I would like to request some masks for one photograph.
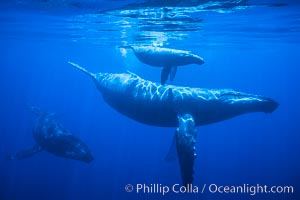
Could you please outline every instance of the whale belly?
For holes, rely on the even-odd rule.
[[[127,96],[108,92],[109,93],[103,93],[103,98],[107,104],[108,104],[117,111],[122,114],[136,121],[149,125],[164,127],[176,127],[178,124],[177,113],[172,106],[166,104],[168,103],[155,102],[155,100],[151,100],[147,101],[138,99],[128,98]]]
[[[135,52],[136,57],[142,62],[149,65],[158,67],[175,66],[180,66],[190,64],[192,64],[192,62],[190,58],[191,57],[187,55],[182,53],[164,52],[165,51],[160,52],[152,51],[137,51],[139,52]]]

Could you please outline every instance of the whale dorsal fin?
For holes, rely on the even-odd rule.
[[[194,161],[196,157],[195,149],[196,137],[196,131],[194,119],[192,115],[188,114],[183,114],[185,115],[178,115],[178,119],[179,125],[175,132],[177,153],[179,161],[183,185],[191,184],[193,181],[193,177],[194,171],[193,167],[194,165]]]

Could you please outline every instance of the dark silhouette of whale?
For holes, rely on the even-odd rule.
[[[210,89],[183,87],[168,85],[161,85],[144,79],[132,73],[110,74],[112,73],[99,73],[95,74],[88,71],[84,68],[74,63],[68,62],[74,67],[82,71],[91,77],[107,103],[117,111],[134,120],[150,125],[166,127],[177,127],[175,136],[177,153],[181,170],[182,179],[184,184],[192,183],[193,179],[193,166],[195,155],[196,130],[195,126],[203,125],[221,121],[243,114],[253,112],[258,112],[271,113],[278,107],[278,103],[270,98],[258,95],[250,94],[239,92],[229,89]]]
[[[120,46],[120,48],[127,48],[132,49],[136,57],[142,62],[149,65],[157,67],[163,67],[163,69],[161,73],[161,83],[163,86],[168,78],[172,81],[174,80],[177,70],[177,66],[181,66],[191,64],[197,64],[199,65],[204,64],[204,59],[199,56],[195,55],[188,51],[174,49],[149,46]]]
[[[9,160],[21,159],[29,157],[41,151],[46,151],[57,156],[81,161],[89,163],[94,159],[88,147],[79,139],[69,132],[56,121],[53,113],[42,112],[38,107],[30,107],[30,110],[38,116],[35,126],[33,130],[33,136],[37,144],[29,148],[24,150],[20,151],[14,155],[7,156]]]

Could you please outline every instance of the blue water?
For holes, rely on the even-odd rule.
[[[89,199],[93,200],[110,199],[300,199],[299,189],[300,171],[300,122],[300,78],[300,7],[299,2],[290,0],[258,1],[138,1],[108,1],[52,0],[46,1],[0,1],[0,89],[1,93],[0,114],[0,200],[22,199],[41,200],[68,199],[73,200]],[[118,113],[106,104],[90,79],[67,64],[69,60],[79,63],[91,71],[119,73],[128,70],[155,82],[160,82],[160,69],[148,66],[140,62],[131,51],[121,52],[117,45],[152,45],[189,50],[203,57],[206,63],[201,66],[192,65],[180,68],[173,84],[195,87],[216,88],[230,88],[271,97],[281,104],[273,114],[252,113],[221,122],[197,128],[198,133],[197,137],[194,185],[199,186],[200,190],[204,184],[212,184],[234,186],[243,184],[277,186],[294,186],[294,194],[222,194],[206,192],[195,194],[145,194],[133,192],[127,193],[124,188],[126,184],[160,184],[170,186],[181,182],[179,167],[177,161],[169,163],[164,160],[172,141],[175,128],[164,128],[145,125],[134,121]],[[92,151],[95,160],[89,164],[67,159],[56,157],[46,152],[42,152],[23,160],[7,161],[5,156],[34,144],[32,133],[35,116],[26,109],[27,104],[40,106],[43,110],[56,113],[60,122],[69,130],[84,141]]]

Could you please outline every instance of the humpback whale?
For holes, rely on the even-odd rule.
[[[94,159],[89,149],[86,144],[69,132],[60,124],[55,120],[55,114],[51,113],[43,112],[37,107],[32,107],[29,108],[32,112],[38,116],[33,131],[33,136],[36,142],[36,144],[29,148],[20,151],[14,155],[7,156],[9,160],[21,159],[29,157],[41,151],[46,151],[57,156],[81,161],[89,163]]]
[[[163,69],[161,73],[161,83],[163,86],[168,78],[172,81],[174,80],[177,71],[177,67],[180,66],[191,64],[197,64],[199,65],[204,64],[204,59],[199,56],[195,55],[188,51],[174,49],[149,46],[120,46],[120,48],[127,48],[132,49],[136,57],[142,62],[149,65],[157,67],[163,67]]]
[[[229,89],[212,89],[196,88],[168,85],[163,85],[146,80],[133,73],[122,73],[118,74],[106,73],[92,73],[75,63],[69,62],[69,64],[83,72],[92,78],[103,97],[104,101],[120,113],[136,121],[150,125],[165,127],[176,127],[175,136],[177,152],[183,184],[190,184],[193,180],[193,170],[194,160],[196,156],[195,150],[196,134],[196,126],[208,124],[228,119],[243,114],[254,112],[272,113],[279,105],[277,102],[270,98],[258,95],[245,93]]]

